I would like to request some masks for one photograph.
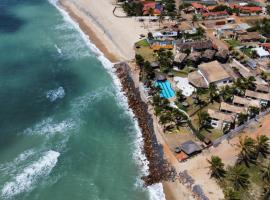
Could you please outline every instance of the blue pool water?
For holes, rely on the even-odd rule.
[[[175,96],[175,93],[171,87],[171,85],[169,81],[167,80],[165,81],[157,81],[155,85],[160,87],[162,89],[160,95],[160,96],[165,98],[167,99],[171,98]]]

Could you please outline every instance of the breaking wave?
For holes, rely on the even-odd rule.
[[[5,184],[2,190],[2,198],[7,199],[11,198],[23,192],[32,190],[35,186],[35,185],[40,179],[45,177],[48,176],[56,164],[60,155],[61,154],[57,152],[52,150],[45,152],[45,153],[41,158],[25,168],[10,181]]]

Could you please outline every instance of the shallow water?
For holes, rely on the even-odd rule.
[[[91,199],[89,200],[115,200],[128,199],[132,200],[151,199],[163,199],[162,189],[159,185],[149,188],[143,188],[139,177],[147,171],[145,158],[141,153],[140,148],[142,141],[137,127],[127,107],[125,98],[119,91],[119,84],[112,73],[112,66],[87,39],[65,13],[55,7],[55,1],[37,0],[0,0],[0,128],[0,199],[57,200]]]

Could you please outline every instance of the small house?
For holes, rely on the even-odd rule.
[[[208,113],[211,119],[211,126],[214,128],[222,130],[226,125],[231,125],[235,120],[236,119],[236,115],[232,114],[224,113],[216,110],[208,109]]]

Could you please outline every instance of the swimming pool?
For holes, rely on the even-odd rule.
[[[161,89],[161,91],[160,96],[165,98],[167,99],[171,98],[175,96],[175,93],[171,87],[171,85],[169,81],[167,80],[165,81],[156,81],[155,86],[159,86]]]

